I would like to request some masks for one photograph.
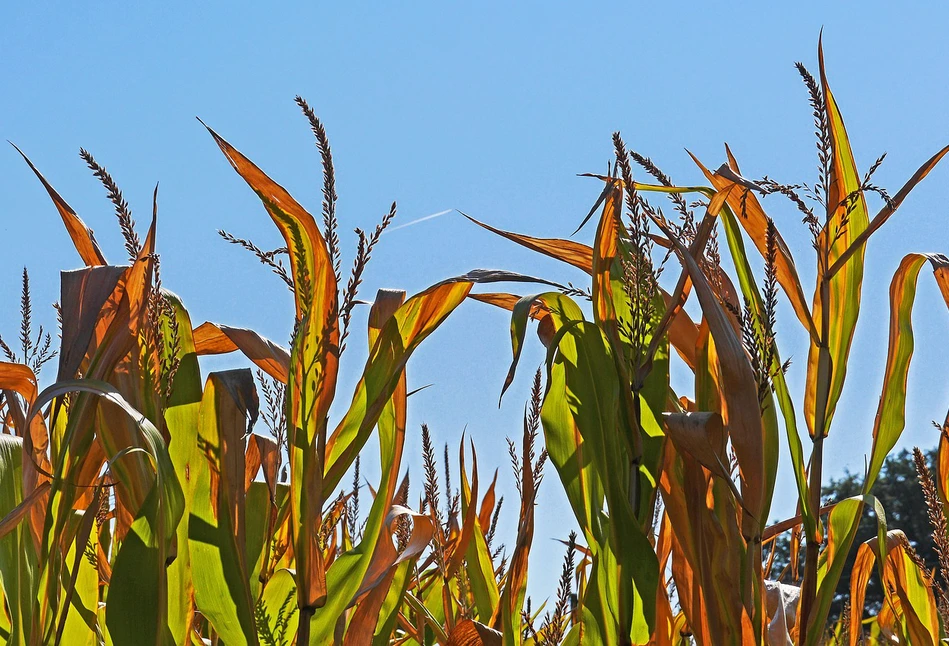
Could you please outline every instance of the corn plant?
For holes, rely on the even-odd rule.
[[[292,196],[216,133],[209,131],[229,162],[260,199],[285,241],[284,249],[268,252],[223,231],[224,238],[253,251],[294,292],[295,312],[290,351],[248,329],[208,322],[194,328],[182,301],[162,287],[156,243],[157,188],[147,235],[139,239],[130,208],[110,174],[84,149],[81,155],[105,188],[121,225],[131,265],[109,265],[90,230],[24,155],[52,199],[86,268],[63,273],[59,310],[62,326],[57,382],[40,393],[35,373],[51,357],[48,339],[30,340],[28,289],[24,288],[23,357],[4,347],[11,362],[0,364],[0,388],[4,395],[1,579],[6,606],[6,643],[177,644],[212,641],[233,644],[367,643],[376,634],[376,619],[386,606],[389,630],[409,572],[436,532],[430,517],[395,504],[405,430],[406,398],[405,364],[414,350],[464,299],[475,282],[519,277],[484,272],[444,281],[407,300],[403,292],[380,291],[369,313],[369,357],[345,416],[332,428],[328,416],[362,273],[379,238],[396,213],[394,204],[373,233],[359,232],[357,253],[348,283],[341,287],[334,171],[326,132],[305,101],[297,99],[315,134],[324,170],[323,228]],[[362,528],[340,522],[350,498],[332,496],[376,428],[383,471]],[[261,406],[253,375],[248,369],[212,373],[202,380],[197,357],[241,350],[272,382],[265,388],[274,438],[252,433]],[[518,619],[522,576],[505,607]],[[285,449],[289,483],[280,478]],[[407,532],[398,551],[392,536]]]
[[[593,244],[527,236],[476,223],[514,242],[572,265],[590,276],[588,290],[503,271],[477,271],[438,283],[409,299],[400,291],[380,290],[368,312],[368,359],[345,415],[331,427],[329,413],[365,267],[396,211],[394,203],[373,231],[357,230],[357,252],[344,286],[337,228],[335,172],[326,129],[302,97],[296,99],[316,139],[323,173],[322,225],[290,194],[209,127],[211,136],[235,171],[257,195],[285,243],[272,251],[223,230],[222,238],[249,251],[290,289],[295,301],[289,350],[246,328],[210,321],[194,327],[182,300],[163,287],[156,235],[157,188],[147,234],[139,238],[130,206],[110,173],[85,149],[80,155],[107,192],[122,233],[129,262],[110,266],[90,229],[24,155],[58,211],[85,268],[62,273],[60,349],[41,328],[34,334],[28,275],[24,269],[19,347],[0,339],[0,577],[0,635],[10,644],[558,644],[775,644],[859,643],[865,636],[932,645],[947,635],[949,559],[937,584],[900,530],[891,528],[870,488],[904,427],[906,381],[913,350],[911,317],[919,274],[928,262],[949,305],[949,260],[938,254],[908,254],[890,286],[890,334],[884,383],[862,495],[820,507],[823,449],[843,386],[859,308],[866,243],[948,151],[946,147],[926,162],[894,197],[872,181],[882,157],[861,177],[819,53],[819,82],[799,64],[815,115],[820,175],[813,186],[746,179],[728,147],[726,163],[713,172],[694,159],[711,186],[679,186],[614,134],[615,166],[597,179],[604,187],[578,231],[599,212]],[[510,310],[513,357],[501,394],[514,380],[530,319],[547,349],[546,365],[536,373],[519,442],[508,441],[519,503],[514,543],[500,545],[498,473],[484,488],[473,443],[459,445],[456,488],[446,445],[442,486],[432,433],[422,426],[423,480],[416,510],[402,464],[408,396],[405,368],[411,354],[467,297]],[[537,495],[548,460],[556,470],[581,531],[568,537],[559,585],[552,598],[535,606],[526,593]],[[810,340],[803,411],[812,449],[807,463],[775,333],[777,302],[782,291]],[[810,230],[817,259],[817,285],[809,305],[790,250],[761,203],[768,194],[788,197]],[[949,425],[942,426],[937,473],[917,464],[941,557],[949,558],[946,514],[949,485]],[[828,610],[865,508],[878,517],[878,537],[858,546],[847,613],[828,626]],[[797,517],[768,526],[783,427],[796,483]],[[256,367],[201,374],[198,357],[239,351]],[[863,617],[863,593],[874,568],[885,585],[886,604],[876,617]],[[776,577],[765,546],[790,530],[793,564]],[[472,293],[474,284],[507,281],[547,285],[540,294]],[[375,434],[382,472],[367,488],[359,457]],[[693,391],[677,394],[669,385],[673,351],[692,372]],[[719,231],[723,231],[736,274],[729,277],[719,263]],[[670,220],[646,195],[668,195],[679,218]],[[750,267],[747,239],[765,262],[760,285]],[[40,390],[39,371],[57,357],[56,382]],[[697,324],[683,308],[694,293],[702,315]],[[871,220],[866,201],[872,193],[884,204]],[[683,268],[668,282],[673,254]],[[634,164],[654,179],[636,182]],[[270,436],[252,431],[262,416]],[[794,547],[804,543],[803,569]]]
[[[601,643],[672,644],[689,635],[699,644],[821,643],[833,595],[862,514],[869,505],[879,520],[879,538],[860,549],[860,586],[865,584],[876,553],[882,578],[894,586],[882,621],[909,643],[935,643],[944,635],[928,574],[920,569],[897,530],[887,531],[885,512],[869,492],[881,466],[904,428],[906,379],[913,350],[911,316],[919,272],[929,262],[949,306],[949,262],[942,254],[909,254],[902,260],[890,287],[890,334],[885,376],[863,495],[820,509],[823,449],[843,386],[859,308],[866,243],[949,150],[942,148],[893,197],[871,181],[881,157],[863,177],[858,173],[839,109],[828,84],[820,48],[820,82],[798,65],[809,92],[818,134],[819,176],[816,185],[783,185],[766,177],[756,182],[743,177],[733,154],[715,173],[694,160],[712,186],[678,187],[647,158],[629,151],[618,134],[614,135],[615,169],[598,179],[606,186],[581,227],[602,207],[593,247],[569,240],[536,238],[480,225],[512,241],[581,269],[592,277],[591,289],[530,295],[490,294],[472,297],[512,310],[511,332],[514,360],[503,387],[512,381],[529,319],[539,320],[538,332],[548,351],[542,420],[548,448],[590,552],[589,582],[580,603],[580,619],[566,639]],[[813,451],[805,463],[795,410],[775,338],[777,292],[783,291],[810,340],[803,411]],[[790,250],[757,196],[783,194],[802,212],[817,255],[817,287],[809,305]],[[796,606],[784,597],[787,589],[770,582],[761,544],[792,528],[802,533],[806,554]],[[780,412],[797,487],[798,518],[769,527],[766,523],[774,496],[780,437]],[[669,347],[674,348],[695,376],[692,396],[675,394],[669,386]],[[654,244],[677,256],[683,270],[669,293],[660,286],[663,265],[655,261]],[[724,231],[737,276],[737,287],[718,264],[717,225]],[[862,592],[855,588],[848,631],[853,644],[861,636]],[[765,283],[759,289],[749,262],[744,240],[749,239],[765,262]],[[673,222],[644,197],[649,192],[667,193],[680,217]],[[703,316],[697,325],[682,308],[691,293],[696,295]],[[686,194],[697,194],[706,213],[697,221]],[[884,203],[871,220],[866,197],[874,192]],[[655,181],[637,183],[631,174],[637,162]],[[592,321],[574,298],[591,300]]]

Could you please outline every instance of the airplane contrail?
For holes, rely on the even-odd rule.
[[[451,213],[454,209],[448,209],[435,213],[431,214],[409,222],[400,225],[393,228],[389,230],[392,231],[404,228],[410,226]]]

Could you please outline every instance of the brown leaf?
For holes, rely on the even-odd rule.
[[[230,353],[239,350],[267,374],[286,385],[289,374],[290,355],[285,349],[251,330],[206,322],[193,331],[196,353],[200,356]]]
[[[503,642],[501,633],[473,620],[467,619],[458,623],[449,635],[449,641],[447,646],[500,646]]]
[[[84,262],[87,266],[106,265],[107,263],[95,239],[92,229],[86,226],[76,213],[52,187],[27,157],[16,145],[10,143],[21,155],[47,191],[62,219],[77,251]]]

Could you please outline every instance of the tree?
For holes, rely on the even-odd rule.
[[[938,557],[935,550],[924,498],[917,476],[912,452],[906,449],[888,458],[871,493],[879,499],[886,513],[887,529],[902,529],[929,570],[938,567]],[[861,494],[863,476],[848,471],[838,479],[833,479],[821,489],[823,505]],[[850,553],[839,583],[831,611],[831,618],[839,617],[849,596],[851,574],[856,553],[854,548]],[[786,532],[776,539],[774,563],[771,571],[776,579],[790,563],[790,533]],[[867,588],[865,608],[874,614],[879,611],[885,599],[875,570]],[[877,535],[877,519],[870,509],[865,514],[858,528],[855,546]],[[924,452],[931,469],[936,466],[936,449]],[[790,579],[789,570],[783,578],[784,582],[799,583]],[[800,556],[803,563],[803,547]]]

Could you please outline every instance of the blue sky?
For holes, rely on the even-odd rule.
[[[454,208],[504,228],[545,236],[569,236],[600,190],[576,173],[604,170],[611,155],[610,133],[620,129],[631,148],[650,156],[680,184],[701,181],[684,148],[714,167],[723,161],[722,143],[728,141],[748,176],[814,182],[816,163],[810,108],[793,63],[799,59],[816,73],[817,36],[822,26],[829,75],[862,170],[884,151],[891,153],[875,178],[894,193],[922,161],[949,141],[946,9],[878,2],[821,4],[735,3],[704,8],[604,3],[591,10],[578,3],[393,3],[385,8],[362,3],[209,3],[137,5],[5,3],[0,10],[0,136],[18,144],[95,231],[109,259],[125,257],[110,203],[76,154],[82,145],[113,173],[144,230],[154,183],[160,181],[159,248],[165,285],[182,296],[196,324],[208,320],[248,327],[280,342],[289,335],[293,307],[284,286],[248,255],[217,238],[218,227],[272,249],[281,242],[259,202],[230,168],[194,117],[199,115],[316,213],[320,203],[320,166],[310,133],[292,98],[302,93],[324,121],[333,145],[345,266],[352,262],[353,227],[371,228],[397,199],[399,224]],[[418,475],[418,424],[426,420],[438,442],[450,442],[453,457],[463,430],[476,441],[483,471],[498,465],[508,501],[504,538],[511,545],[516,527],[513,490],[504,436],[518,436],[531,368],[542,361],[541,345],[531,336],[519,376],[499,410],[496,400],[510,356],[507,315],[474,302],[466,304],[420,350],[409,367],[410,386],[435,384],[411,400],[407,454]],[[862,471],[879,395],[886,349],[888,283],[903,254],[914,251],[949,251],[949,235],[941,192],[949,179],[949,167],[938,167],[870,243],[860,322],[848,381],[826,449],[826,472]],[[0,335],[16,337],[20,271],[31,270],[36,320],[54,328],[59,271],[81,264],[48,198],[13,149],[0,150],[0,304]],[[478,267],[503,268],[582,283],[580,273],[533,255],[450,214],[386,234],[365,277],[364,299],[383,286],[417,292],[433,282]],[[910,375],[906,432],[899,446],[933,446],[938,438],[929,420],[942,419],[949,404],[947,312],[930,277],[923,273],[915,313],[917,352]],[[554,591],[560,549],[551,539],[564,537],[573,522],[551,468],[540,496],[531,592],[541,598]],[[815,279],[808,234],[793,206],[774,196],[764,203],[794,252],[807,291]],[[788,381],[801,400],[807,339],[783,300],[779,325],[781,353],[794,359]],[[345,405],[366,356],[363,311],[346,354],[338,402]],[[793,514],[793,480],[784,473],[772,514]],[[209,368],[238,365],[228,360],[207,363]],[[379,480],[368,459],[366,475]],[[589,242],[593,228],[577,235]]]

